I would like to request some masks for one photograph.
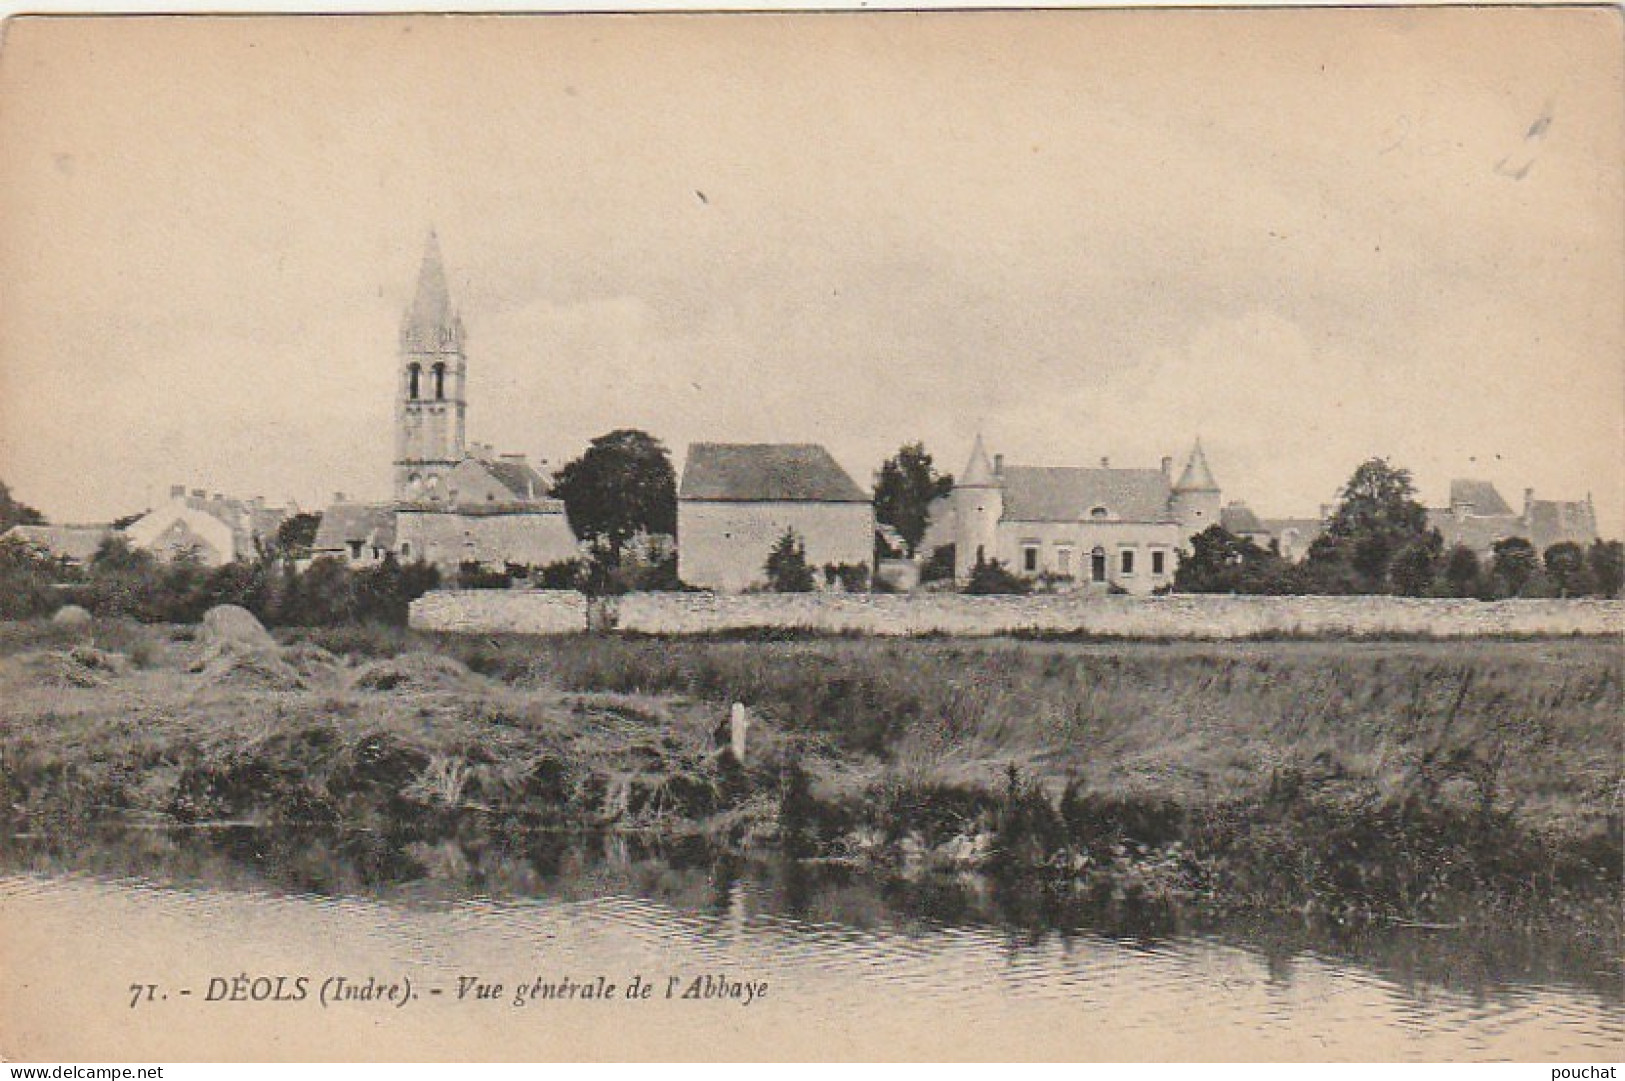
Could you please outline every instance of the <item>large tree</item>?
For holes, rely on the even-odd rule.
[[[1564,540],[1545,549],[1543,557],[1548,578],[1560,597],[1582,596],[1589,592],[1590,586],[1585,551],[1578,543]]]
[[[1301,584],[1291,567],[1283,561],[1275,551],[1262,548],[1249,539],[1233,534],[1216,523],[1192,537],[1190,552],[1182,556],[1175,572],[1173,587],[1178,592],[1207,593],[1256,593],[1271,594],[1301,591]]]
[[[882,464],[874,485],[874,505],[876,521],[892,526],[903,540],[909,557],[914,557],[930,523],[929,506],[933,499],[948,494],[953,489],[953,477],[948,474],[939,474],[934,467],[932,456],[925,450],[922,442],[917,441],[901,447],[897,453]]]
[[[1327,525],[1327,534],[1344,544],[1321,546],[1322,559],[1332,555],[1347,560],[1367,591],[1380,591],[1390,584],[1390,567],[1401,552],[1407,552],[1403,583],[1392,583],[1411,593],[1426,563],[1437,556],[1441,547],[1437,532],[1428,529],[1425,508],[1415,497],[1415,487],[1409,470],[1391,465],[1385,458],[1372,458],[1359,465],[1342,491],[1340,502]]]
[[[1496,540],[1492,546],[1493,557],[1492,574],[1502,582],[1507,595],[1513,597],[1519,596],[1539,568],[1540,562],[1538,555],[1531,541],[1519,536],[1512,536]]]
[[[45,524],[44,516],[35,508],[14,499],[7,485],[0,480],[0,534],[16,525],[30,525]]]
[[[1587,559],[1593,586],[1599,594],[1609,597],[1618,597],[1625,586],[1625,546],[1619,540],[1605,541],[1599,539],[1593,542],[1588,552]]]
[[[1445,556],[1443,572],[1444,577],[1450,588],[1451,595],[1457,597],[1471,597],[1479,591],[1481,584],[1481,565],[1477,555],[1471,548],[1457,543]]]
[[[576,536],[591,543],[612,564],[618,564],[622,547],[639,534],[676,534],[676,480],[668,452],[661,442],[640,430],[620,429],[593,439],[584,453],[559,469],[551,493],[564,502],[568,521]]]
[[[321,512],[301,512],[284,519],[278,526],[275,539],[275,549],[279,554],[296,559],[308,558],[311,554],[314,541],[320,526],[322,516]]]

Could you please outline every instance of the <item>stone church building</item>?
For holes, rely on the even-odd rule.
[[[1188,548],[1190,538],[1220,520],[1220,490],[1198,440],[1177,480],[1172,476],[1172,458],[1163,458],[1159,468],[1116,468],[1103,458],[1098,468],[1005,465],[1002,454],[990,459],[978,435],[968,463],[952,492],[932,505],[932,531],[926,545],[953,544],[956,579],[967,579],[978,559],[999,561],[1016,574],[1084,587],[1146,594],[1172,583],[1179,548]]]
[[[467,441],[467,357],[463,322],[451,301],[437,237],[430,232],[412,301],[404,315],[400,333],[394,416],[393,500],[386,504],[336,502],[324,514],[312,551],[357,564],[375,563],[391,552],[404,561],[423,559],[452,574],[467,563],[493,570],[508,565],[539,566],[576,557],[579,548],[566,520],[563,503],[547,496],[548,482],[522,454],[497,454],[490,446]]]

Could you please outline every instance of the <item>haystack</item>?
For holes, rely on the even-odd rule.
[[[246,609],[231,605],[219,605],[205,612],[197,638],[198,654],[189,671],[202,674],[210,684],[247,689],[286,690],[302,689],[305,685],[300,673],[283,659],[280,648],[256,617]]]
[[[91,614],[84,608],[78,605],[70,604],[62,607],[52,616],[51,623],[62,626],[82,626],[88,624],[91,620]]]
[[[479,683],[479,677],[455,659],[430,653],[411,652],[369,663],[357,669],[353,682],[355,689],[374,691],[409,690],[416,691],[454,691],[470,689]]]
[[[264,648],[275,648],[275,642],[257,618],[245,608],[233,605],[219,605],[211,608],[204,614],[197,641],[206,650],[214,646],[229,645],[233,647]]]

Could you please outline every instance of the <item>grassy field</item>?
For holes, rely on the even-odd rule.
[[[284,633],[275,655],[199,662],[189,629],[97,623],[78,631],[27,624],[0,625],[0,784],[14,823],[37,831],[116,816],[154,822],[247,821],[359,828],[413,842],[460,832],[606,828],[700,835],[729,850],[773,848],[912,878],[975,869],[1049,888],[1085,889],[1125,904],[1191,903],[1222,908],[1275,908],[1409,921],[1582,920],[1618,938],[1622,795],[1622,648],[1613,640],[1399,642],[1103,643],[817,638],[783,641],[618,638],[447,638],[365,629]],[[716,751],[715,729],[735,700],[753,711],[752,745],[743,765]]]

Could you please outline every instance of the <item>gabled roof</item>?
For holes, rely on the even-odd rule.
[[[1452,508],[1462,504],[1470,504],[1474,515],[1485,516],[1514,515],[1514,511],[1505,501],[1491,482],[1479,480],[1457,478],[1450,482],[1450,504]]]
[[[1007,521],[1076,521],[1089,518],[1092,508],[1103,507],[1112,518],[1125,521],[1160,522],[1172,520],[1168,510],[1169,488],[1167,478],[1160,469],[1141,469],[1005,466],[1003,519]]]
[[[871,496],[860,489],[822,446],[815,444],[742,444],[698,443],[689,445],[678,498],[686,500],[800,502],[871,502]]]
[[[356,541],[385,548],[393,548],[395,543],[395,516],[392,504],[335,503],[324,510],[312,547],[313,551],[330,551],[341,550]]]
[[[1173,487],[1173,491],[1218,491],[1219,487],[1212,474],[1199,439],[1195,444],[1179,480]]]
[[[62,525],[17,525],[0,535],[0,539],[15,540],[44,549],[52,558],[63,558],[79,563],[88,563],[94,556],[103,541],[113,534],[111,528],[105,525],[80,526]]]
[[[513,459],[500,459],[493,461],[480,461],[487,471],[519,500],[541,499],[547,497],[548,485],[539,473],[525,462]]]
[[[1255,513],[1243,503],[1234,502],[1222,507],[1220,515],[1220,524],[1222,528],[1235,535],[1266,533],[1266,528]]]

